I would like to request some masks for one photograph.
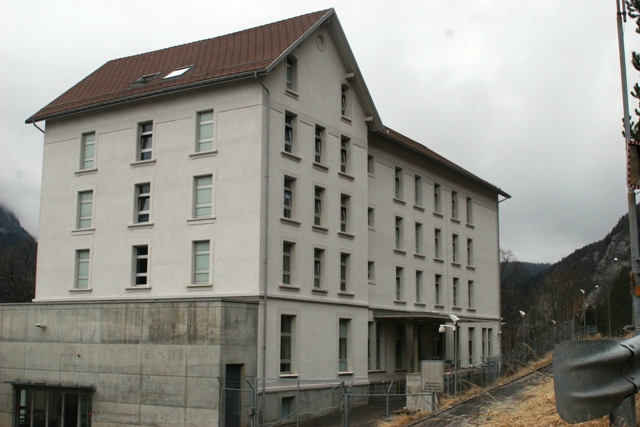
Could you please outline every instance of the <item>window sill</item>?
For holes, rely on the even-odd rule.
[[[345,116],[341,115],[341,121],[342,121],[350,125],[352,124],[352,123],[351,119]]]
[[[289,218],[281,217],[280,220],[281,223],[297,227],[300,227],[301,223],[299,221]]]
[[[338,237],[347,239],[352,240],[356,237],[352,234],[340,231],[336,234],[338,234]]]
[[[461,264],[457,262],[453,261],[452,260],[451,265],[452,267],[459,268],[461,267]]]
[[[291,153],[285,151],[281,151],[281,156],[290,160],[300,163],[302,159],[299,157]]]
[[[297,292],[301,291],[299,286],[283,284],[280,284],[278,288],[284,291]]]
[[[444,262],[444,260],[439,258],[434,258],[433,262],[434,260],[434,264],[435,263],[443,264]]]
[[[406,205],[406,202],[403,200],[396,197],[394,197],[393,200],[393,202],[399,205],[404,206]]]
[[[133,286],[127,287],[124,289],[127,291],[147,291],[147,292],[151,290],[151,286],[149,285],[141,285],[137,286]]]
[[[466,223],[465,226],[470,229],[475,229],[475,225],[474,225],[470,223]]]
[[[426,212],[424,211],[426,210],[422,207],[418,205],[415,205],[414,203],[413,209],[422,213]]]
[[[187,219],[187,224],[191,226],[192,225],[211,224],[215,223],[215,217],[202,217],[200,218],[191,218]]]
[[[370,226],[368,227],[369,231],[375,231],[375,227],[374,226]]]
[[[139,167],[143,167],[155,165],[156,161],[156,159],[149,159],[151,160],[147,160],[135,161],[131,163],[131,167],[135,168]]]
[[[338,372],[339,377],[340,376],[343,376],[354,375],[354,372],[349,371],[346,371],[342,372]]]
[[[374,286],[376,285],[375,281],[370,281],[369,280],[368,285],[372,285]]]
[[[414,258],[421,259],[423,260],[427,258],[426,257],[424,254],[417,253],[415,253],[413,254]]]
[[[312,228],[313,231],[319,233],[324,234],[328,234],[328,228],[316,225],[313,225]]]
[[[94,234],[95,230],[95,226],[90,228],[76,229],[71,231],[72,235],[76,236],[81,235],[89,235]]]
[[[72,293],[91,293],[93,289],[89,287],[90,288],[73,288],[69,289],[69,292]]]
[[[354,181],[355,177],[347,173],[340,171],[339,173],[338,171],[338,176],[342,178],[346,179],[350,181]]]
[[[426,303],[418,302],[414,302],[414,306],[421,307],[426,307]]]
[[[341,291],[340,290],[337,294],[339,297],[352,298],[354,297],[354,294],[349,292]]]
[[[467,264],[466,269],[469,271],[475,271],[476,268],[474,266],[468,265]]]
[[[130,229],[149,229],[153,227],[153,222],[143,222],[145,223],[141,223],[129,224],[128,227]]]
[[[443,309],[445,308],[444,305],[438,304],[434,304],[434,308],[437,309]]]
[[[312,294],[327,295],[328,293],[329,292],[325,289],[321,288],[312,288]]]
[[[285,89],[285,94],[289,96],[294,99],[298,100],[299,96],[295,91],[289,89]]]
[[[400,300],[394,300],[394,304],[401,305],[406,305],[407,303],[406,301]]]
[[[368,172],[368,176],[371,178],[375,178],[375,176],[373,172]]]
[[[212,283],[200,284],[193,284],[193,283],[187,285],[187,289],[192,290],[206,289],[210,289],[214,286],[213,285]]]
[[[374,369],[376,370],[368,370],[368,373],[371,374],[386,373],[386,371],[384,370],[378,369]]]
[[[313,168],[323,172],[327,172],[329,171],[329,167],[319,163],[315,162],[312,165]]]
[[[454,217],[450,218],[450,220],[451,222],[456,224],[460,224],[460,220]]]
[[[452,310],[457,311],[461,311],[462,309],[462,307],[456,306],[452,306]]]
[[[214,149],[212,150],[208,150],[192,153],[188,155],[192,159],[196,159],[210,157],[214,157],[218,154],[218,150]]]
[[[396,254],[401,255],[406,255],[406,251],[400,249],[394,248],[393,252]]]
[[[279,378],[298,378],[299,376],[299,374],[291,373],[281,373],[280,375],[279,373]]]
[[[470,312],[475,312],[477,311],[476,308],[469,307],[468,309],[467,307],[467,311]]]
[[[433,214],[433,216],[439,218],[443,218],[443,215],[440,213],[436,211],[434,211]]]
[[[97,168],[92,168],[88,169],[85,169],[76,171],[75,174],[77,176],[81,176],[85,175],[96,174],[98,170]]]
[[[397,368],[399,369],[394,369],[394,373],[403,372],[407,372],[407,369],[405,368]]]

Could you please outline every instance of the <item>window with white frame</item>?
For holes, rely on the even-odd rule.
[[[416,270],[415,290],[416,294],[415,296],[418,303],[422,302],[422,282],[423,272],[418,270],[417,272]]]
[[[395,217],[395,248],[399,251],[402,247],[402,230],[402,218],[400,217]]]
[[[82,229],[91,228],[93,224],[93,218],[92,220],[93,210],[93,190],[83,191],[78,193],[78,211],[77,228]]]
[[[95,132],[88,133],[82,134],[81,161],[81,169],[85,170],[88,169],[93,169],[95,166]]]
[[[314,225],[318,226],[322,226],[324,222],[323,219],[323,209],[325,189],[321,187],[315,185],[314,196]]]
[[[280,322],[280,374],[288,374],[292,373],[292,364],[293,346],[294,334],[295,316],[291,315],[281,315]]]
[[[350,139],[342,135],[341,140],[341,167],[340,171],[343,173],[348,173],[349,169],[349,163]]]
[[[349,283],[349,267],[350,255],[346,253],[340,253],[340,292],[347,292]]]
[[[473,308],[474,306],[474,281],[470,280],[468,282],[468,308]]]
[[[349,368],[348,360],[349,352],[349,339],[350,319],[342,319],[342,317],[339,321],[339,333],[338,352],[339,368],[339,372],[347,372]]]
[[[211,251],[209,239],[204,241],[199,241],[193,242],[193,258],[194,262],[193,277],[193,283],[201,285],[210,283],[210,255]]]
[[[282,277],[282,281],[284,285],[292,285],[293,266],[294,248],[295,247],[294,243],[288,242],[283,242],[283,249],[282,268],[283,272]]]
[[[325,250],[318,248],[314,248],[314,280],[313,284],[315,289],[319,289],[323,288],[323,274],[324,254]]]
[[[456,219],[458,218],[458,194],[456,191],[452,191],[451,194],[451,218]]]
[[[323,150],[325,135],[325,129],[317,124],[315,127],[314,156],[314,161],[319,164],[323,163]]]
[[[293,218],[293,209],[294,187],[295,179],[291,177],[285,176],[284,181],[284,209],[283,214],[284,218]]]
[[[396,267],[395,284],[395,300],[400,301],[402,301],[403,293],[403,268],[401,267]]]
[[[457,263],[459,262],[458,251],[458,235],[456,234],[452,234],[452,261],[453,263]]]
[[[433,211],[437,213],[441,212],[440,211],[441,191],[441,187],[438,183],[434,183],[434,192],[433,196],[434,200],[434,206]]]
[[[421,254],[422,252],[422,224],[417,222],[415,224],[415,253],[417,254]]]
[[[194,181],[195,189],[195,196],[194,217],[199,218],[204,218],[212,216],[212,175],[197,176]]]
[[[153,157],[153,122],[148,122],[146,123],[139,123],[139,133],[138,156],[139,161],[151,160]]]
[[[348,85],[346,84],[342,84],[341,87],[341,114],[344,118],[349,117],[350,113],[350,89]]]
[[[134,256],[135,267],[134,274],[134,286],[147,286],[149,283],[149,249],[148,245],[141,245],[139,246],[134,246],[133,250]]]
[[[395,166],[394,179],[394,197],[397,199],[402,199],[402,181],[403,173],[402,168],[396,167]]]
[[[286,58],[285,86],[286,91],[296,92],[297,68],[297,62],[296,58],[291,55]]]
[[[136,187],[136,223],[146,223],[150,221],[150,183],[144,183],[142,184],[137,184]]]
[[[459,279],[457,278],[453,278],[452,300],[453,307],[457,307],[459,302],[458,297],[459,297],[458,293],[459,287]]]
[[[441,305],[441,291],[442,275],[436,273],[435,278],[435,290],[434,295],[435,305]]]
[[[467,265],[469,266],[473,266],[473,239],[468,238],[467,241]]]
[[[213,110],[206,111],[200,112],[197,115],[198,122],[197,143],[197,147],[196,151],[208,151],[213,149],[213,123],[214,117]]]
[[[85,249],[81,250],[76,250],[76,272],[75,289],[88,289],[90,281],[90,249]]]
[[[417,207],[422,205],[422,180],[421,176],[417,175],[415,175],[414,184],[414,203]]]
[[[285,114],[285,130],[284,147],[284,151],[288,153],[293,153],[294,147],[295,129],[294,131],[295,121],[295,116],[287,111]]]
[[[441,243],[441,230],[439,229],[435,229],[434,234],[434,256],[437,260],[441,258],[441,247],[440,249]]]
[[[466,223],[469,224],[473,224],[473,201],[471,197],[467,197],[466,202]]]
[[[342,194],[341,195],[340,220],[340,231],[347,232],[349,227],[349,212],[348,212],[350,200],[350,196]]]

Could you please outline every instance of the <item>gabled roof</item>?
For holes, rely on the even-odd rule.
[[[382,130],[370,132],[375,135],[377,135],[386,141],[391,142],[425,158],[430,161],[435,163],[455,174],[461,176],[479,184],[493,191],[506,198],[512,198],[509,194],[497,187],[480,178],[468,171],[438,154],[421,144],[412,139],[405,136],[385,126]]]
[[[333,9],[328,9],[218,37],[109,61],[52,102],[26,120],[27,124],[64,115],[128,101],[220,82],[226,80],[242,78],[270,71],[312,32],[333,17],[335,21],[331,29],[333,35],[343,39],[337,41],[348,64],[356,63]],[[371,98],[355,64],[356,80],[360,82],[360,93],[378,124],[379,119]],[[193,67],[179,77],[163,80],[165,76],[177,69],[188,66]]]

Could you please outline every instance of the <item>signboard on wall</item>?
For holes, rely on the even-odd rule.
[[[423,392],[434,393],[439,393],[444,391],[444,361],[428,360],[423,360],[421,363],[422,389]]]

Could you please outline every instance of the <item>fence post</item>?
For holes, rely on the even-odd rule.
[[[383,382],[383,386],[385,390],[386,396],[386,416],[385,421],[389,421],[390,420],[390,416],[389,412],[390,412],[389,408],[390,404],[389,400],[390,398],[390,391],[393,385],[393,381],[390,383],[388,389],[386,386],[384,380]]]

